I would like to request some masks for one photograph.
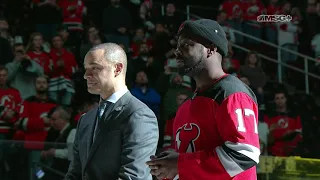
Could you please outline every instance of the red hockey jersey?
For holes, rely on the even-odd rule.
[[[225,75],[215,82],[211,88],[194,94],[193,98],[188,100],[179,107],[174,123],[175,141],[176,143],[175,148],[180,154],[178,160],[178,174],[180,180],[211,180],[215,179],[222,180],[227,180],[231,179],[238,180],[257,180],[255,166],[259,161],[260,150],[259,146],[258,127],[258,108],[255,95],[248,86],[244,85],[238,78],[231,75]]]
[[[268,125],[270,129],[272,125],[276,125],[279,127],[274,129],[274,130],[270,132],[272,135],[274,139],[274,143],[269,147],[269,150],[273,156],[288,156],[293,155],[294,151],[298,144],[302,139],[302,135],[300,134],[302,131],[302,127],[301,123],[300,116],[294,113],[295,112],[283,113],[272,112],[270,113],[264,117],[265,121]],[[296,132],[295,136],[292,136],[292,139],[282,140],[282,137],[289,131],[294,132]]]
[[[24,101],[23,104],[23,110],[21,116],[22,120],[21,125],[24,131],[25,148],[32,149],[42,149],[44,146],[43,142],[45,141],[49,127],[49,126],[44,123],[43,117],[46,117],[48,113],[52,108],[56,106],[56,104],[54,100],[49,99],[46,101],[39,100],[36,96],[32,96]],[[33,142],[28,142],[28,141],[32,141]]]
[[[27,55],[31,58],[30,59],[35,61],[42,67],[43,67],[45,74],[50,75],[50,74],[52,70],[53,63],[52,60],[51,60],[49,55],[45,52],[39,52],[30,51],[26,53],[28,54]]]
[[[243,15],[243,11],[245,7],[245,3],[239,0],[235,0],[237,1],[226,1],[221,5],[220,10],[224,10],[227,13],[228,19],[241,19]]]
[[[72,74],[76,72],[77,68],[77,63],[75,59],[75,56],[70,52],[63,48],[60,52],[56,49],[51,49],[50,54],[50,56],[52,59],[54,70],[51,75],[51,78],[56,78],[62,76],[65,78],[70,79],[71,79]],[[60,58],[62,59],[64,63],[64,67],[63,68],[59,68],[57,64],[57,63],[60,59]]]
[[[261,15],[262,14],[266,14],[264,13],[266,9],[265,8],[263,4],[261,3],[255,2],[257,3],[244,3],[244,10],[243,19],[249,21],[257,21],[257,16]]]
[[[11,129],[12,131],[12,126],[18,119],[20,113],[21,107],[22,99],[20,95],[19,91],[13,88],[3,88],[5,89],[0,89],[0,106],[4,109],[0,110],[0,133],[2,134],[6,134],[10,132]],[[4,118],[10,109],[16,112],[16,116],[9,120],[4,120]]]
[[[83,31],[83,15],[85,12],[85,8],[84,4],[82,0],[76,0],[70,1],[64,0],[62,1],[58,1],[58,6],[62,9],[63,19],[63,25],[67,26],[67,29],[70,31]]]

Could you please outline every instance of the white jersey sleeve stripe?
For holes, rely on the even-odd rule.
[[[218,157],[221,163],[228,174],[232,177],[258,164],[259,160],[260,150],[257,148],[251,145],[242,143],[234,143],[227,141],[226,143],[221,146],[219,146],[215,149]]]

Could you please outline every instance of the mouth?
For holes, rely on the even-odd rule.
[[[96,85],[97,83],[88,82],[87,85],[88,87],[92,87]]]

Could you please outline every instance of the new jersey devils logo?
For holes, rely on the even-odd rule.
[[[232,9],[233,14],[236,16],[237,16],[241,15],[242,11],[239,5],[234,5]]]
[[[177,148],[178,148],[180,152],[194,152],[196,151],[195,142],[200,135],[200,129],[198,125],[194,123],[188,123],[186,124],[185,124],[177,130],[176,134],[176,138]]]
[[[278,126],[282,128],[287,128],[288,126],[288,121],[282,118],[278,120]]]
[[[3,106],[7,107],[8,108],[14,109],[15,107],[15,103],[13,99],[13,96],[9,95],[6,95],[2,97],[1,100],[0,105]]]

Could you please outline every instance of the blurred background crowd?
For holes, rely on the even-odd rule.
[[[72,155],[70,151],[75,134],[75,127],[81,115],[99,104],[99,97],[87,93],[83,64],[84,58],[90,48],[101,43],[112,42],[121,45],[127,53],[128,58],[127,85],[131,93],[151,108],[158,118],[160,132],[159,149],[172,148],[172,125],[177,108],[194,90],[194,81],[187,76],[178,75],[174,53],[177,41],[176,32],[182,22],[187,19],[197,19],[199,16],[216,20],[222,25],[226,32],[229,42],[229,53],[222,61],[225,72],[236,76],[253,89],[258,99],[260,112],[259,121],[259,134],[262,154],[273,156],[299,156],[311,158],[319,158],[320,142],[316,139],[320,133],[320,118],[318,108],[319,85],[320,59],[320,26],[318,26],[320,14],[320,2],[316,0],[301,1],[297,0],[286,1],[278,0],[239,0],[199,1],[191,16],[186,4],[195,4],[194,1],[112,0],[1,0],[0,5],[0,176],[9,179],[25,179],[29,178],[62,179],[60,173],[66,173]],[[292,20],[287,22],[258,22],[256,17],[262,14],[280,14],[291,15]],[[313,57],[313,61],[309,62],[307,56]],[[310,73],[305,76],[298,71]],[[284,51],[281,47],[295,52]],[[267,47],[266,43],[275,44]],[[289,65],[280,66],[276,63]],[[297,55],[298,52],[306,56]]]

